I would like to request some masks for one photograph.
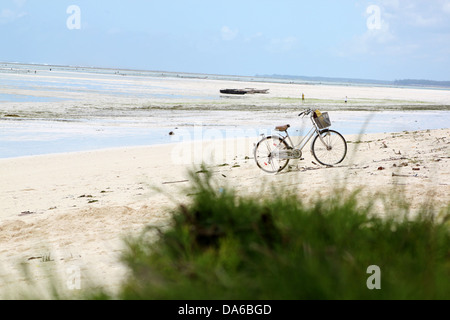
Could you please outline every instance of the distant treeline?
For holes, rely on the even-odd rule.
[[[396,85],[416,86],[425,86],[444,87],[450,87],[450,81],[441,81],[423,80],[409,79],[406,79],[402,80],[395,80],[394,83]]]
[[[319,77],[300,76],[282,75],[272,74],[274,75],[257,75],[256,77],[288,80],[297,81],[317,82],[347,84],[368,84],[388,86],[416,86],[437,87],[441,87],[450,88],[450,81],[437,81],[431,80],[409,79],[396,80],[392,81],[381,80],[365,79],[343,78]]]

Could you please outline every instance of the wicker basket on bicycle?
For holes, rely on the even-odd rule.
[[[318,110],[317,109],[314,113],[313,117],[315,122],[319,129],[325,129],[331,126],[331,121],[329,117],[328,112],[323,112],[323,113]]]

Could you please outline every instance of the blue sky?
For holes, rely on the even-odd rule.
[[[126,0],[0,0],[0,61],[73,65],[235,75],[278,74],[392,80],[406,78],[450,81],[450,0],[342,0],[319,0],[315,1],[283,0],[274,1],[232,0],[223,1],[205,0]],[[75,4],[80,12],[67,10]]]

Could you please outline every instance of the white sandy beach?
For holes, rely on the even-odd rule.
[[[449,204],[450,184],[450,128],[412,132],[366,134],[362,136],[346,135],[350,153],[341,165],[331,168],[315,165],[308,146],[304,152],[304,160],[292,162],[290,168],[277,175],[264,174],[255,164],[252,152],[258,137],[214,141],[192,142],[155,146],[118,148],[94,151],[25,157],[0,160],[0,297],[7,297],[26,283],[20,264],[27,265],[33,278],[38,284],[45,285],[50,277],[56,277],[73,290],[71,276],[81,274],[81,282],[76,284],[82,289],[96,283],[114,291],[126,274],[126,269],[118,261],[123,245],[123,237],[128,234],[137,234],[147,225],[167,226],[169,222],[171,209],[181,202],[190,200],[184,188],[189,186],[188,170],[203,162],[207,163],[220,183],[237,189],[240,193],[262,196],[270,195],[271,186],[293,190],[306,199],[319,194],[325,196],[332,191],[332,187],[341,184],[350,190],[362,187],[361,197],[368,193],[382,192],[388,196],[400,188],[405,190],[406,199],[414,209],[431,200],[439,209]],[[321,86],[302,87],[277,84],[263,84],[271,89],[272,97],[298,97],[299,89],[308,92],[308,96],[323,99],[341,99],[347,95],[359,99],[392,99],[418,101],[434,104],[450,102],[448,91],[358,87],[346,88],[346,94],[342,92],[343,87]],[[221,87],[236,87],[237,83],[206,80],[161,80],[161,86],[177,88],[176,94],[201,92],[213,95]],[[208,118],[212,114],[204,109],[195,111],[184,110],[173,113],[168,107],[158,111],[151,123],[164,125],[164,120],[173,116],[183,119],[183,115]],[[50,112],[49,105],[42,103],[29,104],[11,103],[3,106],[3,114],[29,111]],[[131,107],[144,104],[143,100],[123,99],[107,107],[119,106],[125,110],[125,101]],[[254,118],[248,117],[249,122],[275,115],[278,110],[274,107],[268,113],[254,112]],[[232,123],[236,114],[222,110],[220,119],[227,123]],[[65,102],[63,110],[75,114],[77,110],[76,103]],[[106,113],[107,96],[93,112]],[[288,120],[286,116],[274,121],[274,126],[284,124]],[[251,97],[252,104],[258,105],[259,97]],[[99,95],[94,95],[92,104],[100,101]],[[244,88],[256,84],[238,84]],[[233,104],[235,109],[239,109],[239,104]]]
[[[16,289],[22,278],[18,263],[26,263],[36,278],[45,281],[49,276],[45,271],[64,280],[74,268],[81,271],[83,281],[81,287],[92,281],[112,289],[121,282],[127,270],[117,261],[122,248],[122,237],[129,233],[136,234],[146,225],[166,226],[170,217],[169,208],[173,208],[177,202],[189,201],[183,188],[189,185],[187,170],[194,167],[179,162],[176,157],[182,149],[178,144],[136,148],[129,148],[70,154],[53,155],[0,160],[0,174],[2,178],[0,193],[2,207],[0,219],[0,248],[2,289],[7,285]],[[362,136],[359,144],[349,143],[349,156],[343,164],[331,169],[315,165],[309,151],[305,155],[305,160],[295,163],[291,169],[276,175],[265,174],[257,168],[252,158],[252,148],[255,140],[250,139],[232,140],[214,145],[227,152],[216,152],[217,160],[210,159],[211,142],[191,148],[196,155],[193,162],[200,163],[199,151],[204,150],[204,160],[208,162],[215,178],[225,185],[234,187],[243,194],[270,195],[271,182],[278,187],[296,191],[306,199],[318,193],[326,196],[336,182],[346,181],[346,186],[349,190],[359,187],[365,188],[362,194],[380,191],[387,195],[397,188],[404,188],[407,200],[415,208],[432,199],[436,206],[443,207],[449,204],[450,184],[450,165],[449,139],[450,129],[404,134],[375,134]],[[357,142],[358,136],[347,136],[348,141]],[[43,256],[50,256],[52,261],[43,262]],[[155,187],[161,189],[161,193],[155,191]],[[353,157],[353,146],[357,151]]]

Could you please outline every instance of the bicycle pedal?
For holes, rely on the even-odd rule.
[[[298,159],[301,161],[305,159],[303,158]]]

